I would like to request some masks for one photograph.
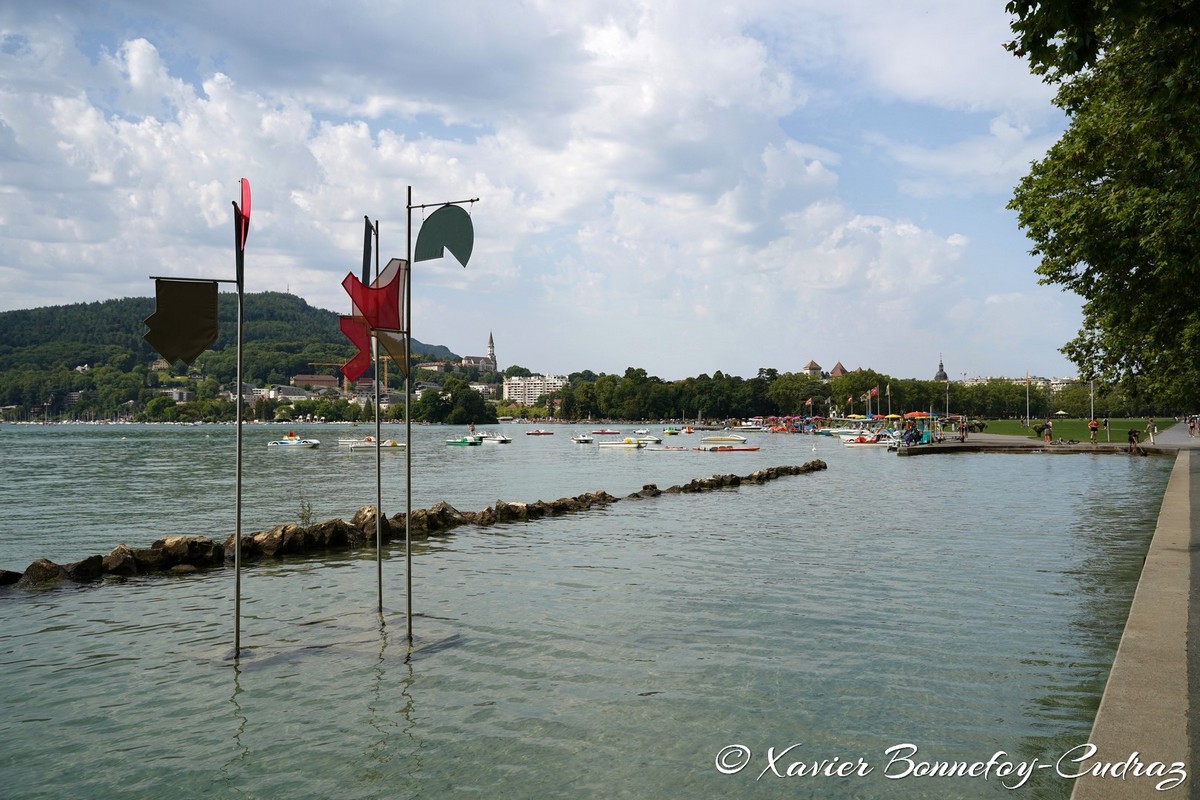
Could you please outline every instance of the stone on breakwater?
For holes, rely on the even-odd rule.
[[[64,567],[42,558],[32,564],[23,574],[0,570],[0,585],[34,586],[51,584],[67,579],[78,581],[100,578],[104,573],[121,576],[150,572],[188,573],[204,567],[218,565],[233,558],[235,537],[231,536],[221,545],[206,537],[172,536],[155,541],[150,548],[131,548],[121,543],[106,556],[92,556]],[[409,527],[413,537],[448,531],[466,524],[485,526],[579,512],[619,502],[618,498],[602,490],[548,502],[540,500],[530,503],[497,501],[496,505],[478,512],[461,512],[443,501],[428,509],[413,509]],[[316,549],[356,547],[375,540],[375,508],[369,506],[360,508],[349,523],[338,518],[307,527],[291,523],[241,537],[242,558],[304,553]],[[783,466],[759,470],[747,476],[716,475],[660,491],[655,484],[645,484],[641,490],[630,495],[628,499],[647,499],[666,494],[691,493],[738,487],[743,483],[759,484],[783,476],[804,474],[828,468],[824,461],[815,460],[800,466]],[[384,541],[404,537],[405,514],[398,514],[390,519],[383,515],[379,526]]]
[[[374,543],[376,532],[376,509],[372,506],[363,506],[356,512],[349,523],[350,527],[358,530],[363,535],[365,542]],[[383,542],[388,542],[397,535],[403,536],[403,515],[400,515],[401,523],[400,528],[396,528],[394,521],[382,514],[379,520],[379,529]]]
[[[66,578],[66,572],[63,567],[47,559],[38,559],[27,568],[17,584],[19,586],[39,586],[57,582]]]
[[[315,549],[345,548],[361,546],[368,539],[362,529],[339,518],[335,518],[309,527],[289,523],[277,526],[267,531],[260,531],[249,535],[243,534],[241,540],[241,554],[244,559],[302,553]],[[223,545],[224,560],[228,562],[234,559],[234,537],[230,536]],[[373,509],[370,520],[371,540],[375,539]]]
[[[218,565],[224,563],[224,548],[208,537],[171,536],[158,540],[151,545],[151,549],[161,551],[165,568],[170,568],[181,564],[197,567]]]
[[[101,560],[104,572],[119,576],[129,576],[137,574],[138,570],[137,561],[131,548],[122,542]]]
[[[100,555],[94,555],[80,561],[65,565],[63,569],[69,579],[79,582],[99,579],[104,574],[103,559]]]

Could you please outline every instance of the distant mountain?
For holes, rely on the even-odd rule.
[[[158,356],[143,338],[146,328],[144,320],[154,312],[154,297],[140,297],[0,312],[0,372],[25,369],[40,371],[100,364],[128,365],[154,360]],[[246,294],[244,306],[246,351],[289,353],[291,363],[281,369],[293,370],[310,362],[297,362],[304,357],[331,362],[346,361],[355,351],[340,330],[337,313],[311,306],[298,296],[276,292]],[[236,349],[236,296],[232,293],[218,294],[219,337],[210,350],[223,355]],[[460,360],[458,356],[442,345],[429,345],[413,340],[413,355],[425,354],[437,359]]]

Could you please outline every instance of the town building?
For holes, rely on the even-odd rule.
[[[298,374],[290,379],[290,385],[294,387],[304,388],[308,388],[312,390],[321,389],[338,389],[339,385],[338,376],[332,375]]]
[[[536,375],[528,377],[514,377],[506,378],[503,385],[503,401],[529,406],[534,405],[539,397],[557,391],[569,383],[567,376],[548,376]]]

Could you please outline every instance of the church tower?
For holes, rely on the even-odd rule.
[[[498,368],[495,353],[494,340],[491,332],[489,332],[489,337],[486,354],[491,364],[491,368],[493,372],[498,371]]]

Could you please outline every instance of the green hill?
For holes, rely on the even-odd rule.
[[[158,356],[142,337],[147,330],[143,320],[154,312],[154,297],[140,297],[0,312],[0,375],[15,372],[53,372],[82,366],[110,366],[125,372]],[[320,362],[344,363],[353,353],[353,348],[338,327],[338,313],[314,307],[297,296],[274,291],[245,295],[244,367],[248,381],[278,378],[281,383],[293,374],[316,372],[334,374],[336,366],[312,366]],[[201,355],[196,364],[204,373],[222,382],[231,381],[235,373],[236,297],[232,292],[219,294],[219,337],[210,350]],[[458,360],[457,356],[444,346],[426,345],[414,340],[412,349],[416,357]]]

